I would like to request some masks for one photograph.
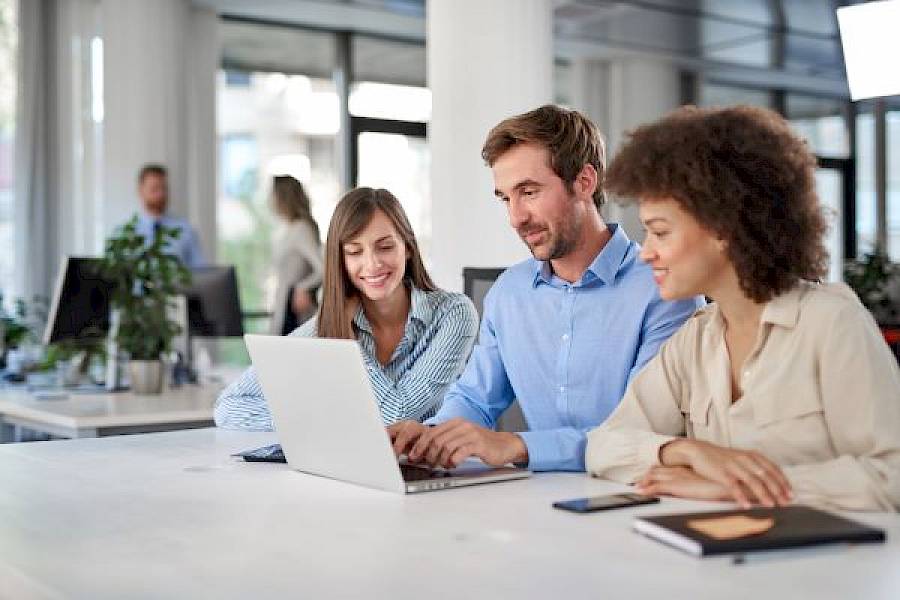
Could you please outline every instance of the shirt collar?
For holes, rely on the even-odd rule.
[[[764,307],[760,319],[760,326],[766,323],[792,329],[799,319],[800,301],[803,294],[803,284],[798,284],[791,289],[771,299]],[[710,305],[714,311],[711,326],[707,331],[711,339],[723,339],[725,328],[724,318],[717,303],[713,303]]]
[[[597,278],[607,285],[612,284],[627,254],[631,242],[621,226],[615,223],[610,223],[608,227],[611,237],[586,270],[581,279],[582,284],[587,283]],[[553,277],[552,267],[550,261],[535,261],[535,272],[533,282],[533,288],[541,282],[551,284]]]
[[[163,225],[166,225],[168,221],[167,215],[165,213],[162,215],[157,217],[150,214],[143,210],[139,211],[139,221],[144,224],[148,226],[152,226],[156,223],[159,223]]]
[[[424,291],[409,283],[411,291],[410,309],[406,327],[414,319],[426,326],[430,324],[434,314],[427,292]],[[358,329],[363,330],[371,334],[372,328],[361,305],[353,319],[354,323]]]
[[[803,293],[803,286],[799,283],[789,290],[772,298],[766,305],[761,316],[761,322],[777,325],[788,328],[793,328],[796,324],[799,318],[800,300]]]

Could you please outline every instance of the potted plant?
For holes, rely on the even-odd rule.
[[[162,356],[171,349],[171,341],[182,329],[170,316],[175,307],[174,296],[190,282],[190,272],[179,258],[165,252],[166,245],[180,235],[179,229],[159,227],[149,242],[137,232],[137,216],[135,216],[106,241],[103,269],[104,275],[114,283],[111,304],[113,310],[112,327],[120,350],[128,354],[132,390],[136,393],[161,393],[163,381]]]
[[[844,278],[846,282],[856,293],[864,305],[873,315],[877,323],[882,326],[897,326],[900,322],[900,314],[898,314],[898,301],[900,301],[900,267],[892,262],[887,254],[878,248],[871,253],[866,254],[862,260],[847,262],[844,271]]]
[[[32,361],[38,359],[40,334],[46,321],[47,311],[47,302],[45,298],[38,295],[34,296],[30,305],[24,300],[19,298],[14,301],[14,310],[10,313],[6,308],[2,292],[0,292],[0,367],[8,369],[6,374],[8,379],[19,381],[24,379],[24,370],[32,366]]]

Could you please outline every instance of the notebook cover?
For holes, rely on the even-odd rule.
[[[635,520],[651,523],[663,528],[678,538],[693,540],[699,544],[701,556],[793,548],[832,543],[859,542],[885,542],[885,531],[807,506],[796,505],[779,508],[763,508],[643,517]],[[752,517],[773,517],[775,522],[772,528],[761,534],[729,540],[718,540],[687,527],[687,521],[700,518],[721,517],[733,515],[744,515]],[[645,535],[671,545],[653,532],[641,531]]]

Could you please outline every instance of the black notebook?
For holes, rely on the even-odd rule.
[[[884,542],[886,536],[884,531],[826,512],[805,506],[791,506],[779,508],[761,508],[658,516],[637,518],[632,525],[635,531],[696,556],[707,556],[804,547],[823,544],[853,542]]]

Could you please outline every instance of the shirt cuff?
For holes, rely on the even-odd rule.
[[[653,438],[642,443],[638,450],[638,455],[639,459],[643,464],[647,464],[648,468],[654,466],[661,466],[660,451],[664,445],[680,438],[679,437],[656,434]]]
[[[517,433],[525,443],[529,455],[528,468],[534,471],[574,471],[583,472],[585,468],[585,461],[586,435],[578,430],[537,430]]]

